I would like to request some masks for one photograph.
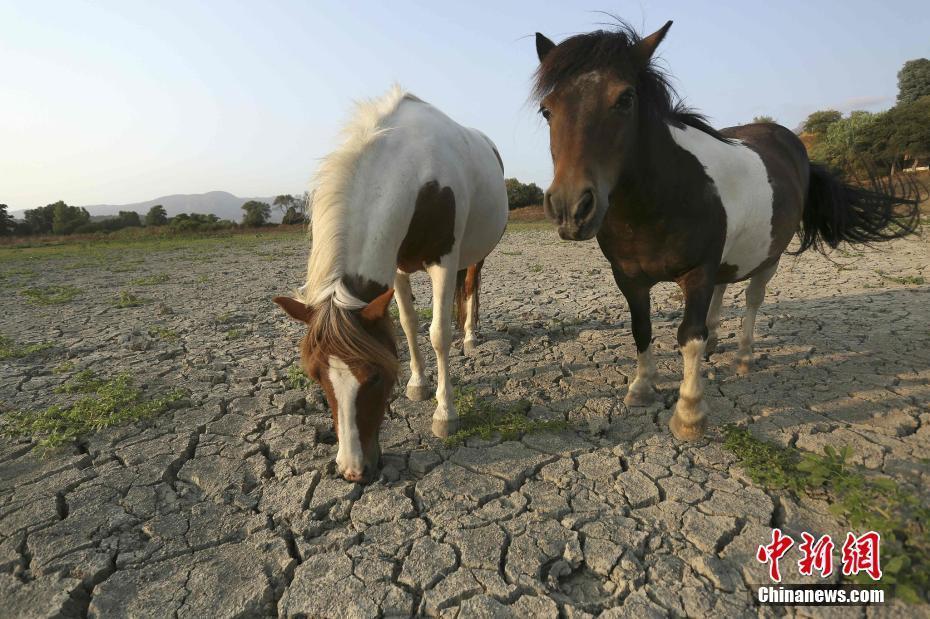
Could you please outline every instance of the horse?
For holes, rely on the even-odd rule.
[[[791,130],[773,123],[755,123],[715,131],[703,116],[682,105],[652,56],[672,24],[671,20],[654,33],[643,38],[622,21],[615,28],[572,36],[558,44],[537,32],[536,49],[540,63],[534,75],[533,96],[549,126],[554,179],[544,195],[544,211],[557,225],[561,239],[583,241],[596,237],[601,250],[610,263],[615,282],[628,303],[637,354],[636,374],[623,401],[629,406],[649,405],[655,397],[656,368],[651,344],[650,289],[658,282],[676,282],[684,293],[684,313],[676,337],[683,360],[683,376],[669,429],[678,440],[696,440],[706,433],[706,410],[700,360],[716,348],[720,307],[727,284],[747,280],[746,309],[736,355],[736,372],[746,374],[751,366],[754,323],[768,283],[795,233],[801,238],[798,254],[813,247],[824,252],[842,242],[867,243],[899,238],[915,231],[918,223],[917,203],[882,185],[855,186],[822,165],[810,162],[804,145]]]
[[[502,237],[509,216],[502,161],[494,143],[479,131],[461,126],[438,109],[396,86],[379,98],[358,104],[350,122],[343,129],[343,144],[323,160],[313,180],[312,240],[305,283],[294,297],[279,296],[273,299],[289,316],[307,325],[300,347],[301,366],[307,375],[321,385],[332,413],[338,440],[336,471],[350,482],[368,480],[380,461],[379,430],[397,378],[398,360],[389,306],[392,296],[396,299],[400,321],[409,346],[411,376],[405,389],[410,400],[426,400],[432,393],[417,342],[418,320],[410,284],[410,274],[425,269],[432,282],[432,319],[429,336],[437,358],[437,405],[432,417],[432,433],[443,438],[456,431],[459,424],[450,386],[448,358],[452,339],[452,313],[464,332],[463,344],[466,355],[476,352],[480,278],[483,262]]]

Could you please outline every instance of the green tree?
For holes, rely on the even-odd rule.
[[[825,135],[830,125],[842,119],[842,114],[836,110],[826,110],[815,112],[809,115],[802,125],[803,131],[819,136]]]
[[[242,205],[242,209],[245,213],[242,224],[247,227],[259,227],[266,224],[271,215],[271,206],[263,202],[251,200]]]
[[[28,230],[30,234],[47,234],[52,232],[54,204],[50,204],[45,206],[27,210],[24,213],[25,226]]]
[[[305,218],[303,213],[295,206],[289,206],[282,219],[282,224],[287,225],[301,224],[305,223]]]
[[[52,204],[53,210],[52,233],[57,234],[65,235],[73,233],[76,229],[90,221],[90,216],[87,210],[81,207],[70,206],[62,201]]]
[[[777,121],[772,116],[764,115],[760,115],[754,117],[752,121],[754,123],[768,123],[775,124]]]
[[[275,197],[272,205],[282,212],[282,214],[287,212],[288,209],[297,206],[297,200],[292,194],[283,194]]]
[[[150,208],[145,217],[145,226],[162,226],[168,224],[168,217],[165,209],[161,204],[155,205]]]
[[[138,213],[134,211],[119,211],[118,218],[121,228],[126,227],[142,227],[142,222]]]
[[[8,212],[8,206],[5,204],[0,204],[0,236],[5,236],[12,235],[16,229],[15,223],[12,217]]]
[[[906,62],[897,74],[899,91],[897,98],[897,104],[903,104],[912,103],[925,96],[930,96],[930,59],[921,58],[912,60]]]
[[[543,197],[543,191],[534,183],[525,184],[514,178],[505,179],[509,209],[514,209],[537,204],[541,204]]]
[[[888,147],[895,156],[913,161],[930,159],[930,94],[909,103],[900,104],[888,112]]]

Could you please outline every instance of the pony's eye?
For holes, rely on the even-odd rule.
[[[632,91],[628,90],[620,95],[615,103],[612,107],[612,109],[622,112],[628,112],[633,106],[635,99],[635,95]]]
[[[374,374],[368,379],[367,384],[371,386],[377,386],[381,384],[383,380],[381,374]]]
[[[550,117],[551,117],[551,113],[549,109],[545,107],[540,107],[539,112],[542,115],[545,120],[549,121]]]

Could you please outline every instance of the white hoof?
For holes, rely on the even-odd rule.
[[[414,401],[424,401],[429,399],[433,396],[433,391],[429,384],[419,385],[412,385],[408,384],[406,388],[406,395],[409,400]]]

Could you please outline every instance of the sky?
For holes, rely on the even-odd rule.
[[[930,56],[930,15],[925,0],[811,2],[807,0],[616,1],[602,5],[573,2],[477,0],[459,3],[427,1],[187,2],[0,0],[0,201],[16,211],[62,200],[74,205],[131,203],[170,194],[224,190],[243,197],[303,192],[320,158],[333,148],[353,101],[380,95],[395,81],[464,125],[481,129],[497,144],[509,175],[545,187],[551,179],[547,128],[528,99],[531,75],[537,64],[533,34],[539,30],[554,40],[601,27],[609,18],[597,11],[605,8],[648,34],[670,19],[675,21],[658,54],[680,95],[720,127],[743,123],[763,113],[792,128],[818,108],[887,110],[897,93],[896,74],[905,60]]]

